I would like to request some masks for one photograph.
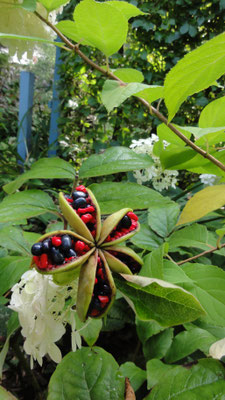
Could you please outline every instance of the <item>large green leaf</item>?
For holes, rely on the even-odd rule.
[[[1,400],[15,400],[18,399],[14,396],[4,388],[5,387],[0,386],[0,396]]]
[[[138,70],[131,68],[119,68],[114,71],[113,70],[114,75],[118,77],[118,78],[126,83],[136,82],[140,83],[144,80],[144,76],[143,73]],[[128,4],[127,2],[126,4]]]
[[[121,278],[115,277],[115,281],[118,288],[133,305],[138,318],[142,320],[154,320],[161,324],[162,326],[167,327],[191,321],[196,319],[200,316],[204,314],[204,312],[198,300],[190,293],[180,287],[171,284],[165,281],[137,276],[127,275],[123,275],[126,281]]]
[[[182,59],[171,70],[167,75],[165,80],[164,91],[165,102],[169,113],[169,121],[173,118],[180,106],[187,97],[208,87],[225,72],[225,32],[208,41],[193,51],[189,53]]]
[[[169,235],[174,228],[176,224],[180,210],[179,205],[172,201],[164,197],[164,201],[160,202],[156,202],[149,207],[148,212],[148,223],[152,230],[156,232],[159,236],[165,237]]]
[[[119,10],[113,6],[107,3],[100,3],[93,0],[82,0],[76,7],[74,13],[74,19],[76,23],[79,36],[86,41],[92,46],[97,48],[103,52],[107,57],[117,52],[126,41],[128,26],[127,20]]]
[[[142,384],[143,384],[146,379],[146,371],[145,371],[138,367],[132,362],[126,362],[120,366],[120,370],[124,377],[128,377],[130,381],[131,385],[135,392],[136,391],[137,391]]]
[[[132,17],[134,17],[140,15],[146,15],[143,12],[133,5],[125,1],[119,1],[111,0],[106,3],[109,4],[118,9],[128,20]]]
[[[146,365],[147,379],[147,385],[148,389],[150,389],[158,383],[162,378],[164,374],[165,374],[173,368],[176,366],[171,366],[163,363],[163,362],[158,359],[151,359],[153,360],[149,360]]]
[[[76,23],[72,21],[68,20],[63,20],[65,21],[61,21],[57,24],[56,25],[57,29],[70,39],[78,43],[85,45],[90,45],[90,43],[82,38],[80,36],[78,32]]]
[[[74,353],[70,353],[65,356],[62,361],[57,367],[50,380],[47,400],[60,400],[58,399],[69,400],[75,399],[84,400],[98,400],[102,399],[107,400],[124,400],[125,380],[119,371],[119,367],[112,355],[108,353],[100,347],[94,347],[91,349],[84,347]]]
[[[44,158],[39,160],[32,165],[30,171],[25,172],[13,181],[5,185],[3,188],[9,195],[14,192],[21,187],[24,183],[30,179],[63,179],[74,180],[75,174],[75,170],[71,164],[57,157],[53,158]]]
[[[69,1],[67,0],[39,0],[44,6],[47,10],[49,12],[53,11],[54,10],[67,3]]]
[[[209,349],[210,345],[216,341],[216,337],[211,334],[205,330],[196,327],[187,331],[184,331],[178,334],[174,339],[170,348],[165,356],[165,361],[169,363],[173,363],[178,361],[184,358],[193,353],[197,350],[200,350],[209,354]]]
[[[20,324],[18,318],[18,314],[15,312],[13,312],[10,317],[7,324],[7,337],[3,347],[1,350],[0,355],[0,380],[2,377],[2,372],[6,356],[8,351],[9,345],[9,341],[11,336],[20,326]],[[5,398],[0,396],[1,400],[2,400]],[[0,394],[1,396],[1,391]],[[10,397],[9,400],[11,399]]]
[[[172,328],[168,328],[163,331],[153,336],[146,341],[143,346],[143,351],[145,358],[147,361],[151,359],[157,358],[160,359],[164,357],[170,348],[173,338],[173,333],[174,329]]]
[[[225,114],[223,111],[225,107],[225,97],[221,97],[208,104],[203,110],[200,115],[199,122],[199,127],[203,128],[212,127],[220,127],[225,126]]]
[[[171,234],[172,235],[168,238],[169,248],[170,251],[177,251],[177,248],[181,247],[192,248],[196,248],[204,250],[209,250],[212,246],[208,244],[209,239],[208,232],[206,226],[198,224],[193,224],[193,225],[185,227]]]
[[[18,282],[22,274],[29,269],[30,261],[31,263],[31,259],[30,257],[9,256],[1,258],[0,273],[0,295],[2,295],[8,291],[14,284]]]
[[[22,0],[24,1],[20,4],[15,4],[15,6],[19,6],[28,11],[33,12],[36,10],[36,0]]]
[[[195,399],[214,400],[223,400],[225,391],[225,370],[222,364],[218,360],[203,359],[198,362],[199,363],[191,368],[185,368],[181,366],[177,366],[169,371],[165,371],[158,383],[152,390],[150,394],[146,398],[146,400],[164,400],[168,399],[179,400]]]
[[[162,245],[155,249],[144,258],[144,264],[141,269],[139,275],[147,277],[152,277],[160,279],[163,279],[163,258],[165,251],[165,244]]]
[[[153,190],[135,183],[120,183],[104,182],[100,184],[94,184],[90,185],[90,189],[92,190],[98,201],[103,214],[110,214],[121,209],[126,207],[134,209],[143,209],[148,208],[154,198],[156,201],[164,198],[159,193]]]
[[[175,264],[169,261],[164,261],[164,279],[167,281],[183,287],[194,295],[200,302],[207,314],[203,320],[209,324],[225,327],[225,299],[224,295],[225,289],[225,273],[222,269],[215,266],[195,263],[196,264],[187,263],[181,266],[182,268]]]
[[[104,104],[108,112],[112,111],[116,107],[120,106],[125,100],[134,95],[145,98],[147,101],[152,102],[156,100],[162,96],[162,92],[163,88],[160,86],[151,86],[137,82],[133,82],[125,84],[115,81],[110,80],[106,80],[104,84],[101,96],[103,104]]]
[[[225,185],[216,185],[214,186],[210,186],[196,193],[186,204],[181,214],[177,225],[179,225],[195,221],[203,217],[209,213],[222,207],[225,203]]]
[[[60,47],[64,46],[64,43],[55,41],[53,41],[42,38],[30,36],[25,36],[13,34],[4,33],[0,33],[0,39],[15,39],[28,41],[32,41],[49,44]]]
[[[130,239],[133,244],[141,249],[151,251],[158,248],[163,243],[163,239],[158,236],[151,230],[147,224],[141,224],[141,228],[139,232],[134,236]]]
[[[84,323],[81,322],[77,315],[78,314],[75,314],[76,320],[76,329],[80,331],[80,334],[84,339],[89,346],[93,346],[98,338],[102,327],[102,321],[101,319],[97,319],[89,318],[89,320]]]
[[[30,254],[30,246],[28,242],[25,239],[23,235],[23,231],[21,229],[11,226],[0,230],[0,246],[1,246],[10,250],[17,253],[17,252],[25,256],[29,256]]]
[[[111,147],[102,154],[96,154],[89,157],[82,165],[79,172],[79,176],[82,178],[92,177],[112,174],[120,172],[131,171],[138,169],[148,168],[152,166],[153,162],[150,156],[142,154],[138,154],[131,150],[125,147]]]
[[[19,220],[23,218],[29,218],[43,214],[47,212],[50,212],[57,215],[58,213],[57,208],[54,204],[52,200],[48,195],[48,194],[40,190],[28,190],[23,192],[19,192],[10,195],[4,198],[0,205],[0,218],[1,222],[7,222],[12,221]]]

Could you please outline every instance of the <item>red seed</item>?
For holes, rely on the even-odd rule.
[[[88,245],[85,245],[84,251],[87,252],[91,249],[90,248]]]
[[[98,279],[96,277],[95,279],[95,284],[99,283],[98,282]]]
[[[39,265],[40,257],[38,256],[33,256],[33,260],[38,267]]]
[[[40,256],[40,261],[39,268],[42,269],[46,269],[48,266],[48,258],[47,253],[46,255],[45,253]]]
[[[86,245],[85,244],[83,241],[78,240],[75,244],[74,248],[76,252],[80,253],[84,251],[82,250],[84,250]]]
[[[100,265],[101,267],[102,263],[101,259],[98,255],[97,261],[98,265]]]
[[[53,236],[51,240],[52,240],[52,244],[57,247],[59,247],[60,246],[62,242],[60,237],[54,236]]]
[[[91,207],[83,208],[78,208],[78,212],[81,214],[89,213],[93,213],[95,210],[93,206],[89,206]]]
[[[72,203],[73,201],[74,200],[70,198],[66,198],[67,202]]]
[[[90,223],[91,218],[92,220],[92,215],[90,214],[86,214],[81,217],[82,220],[86,225],[89,221]]]
[[[104,276],[103,269],[101,268],[99,268],[97,272],[97,275],[100,276],[101,279],[104,280]]]
[[[90,316],[94,317],[95,316],[99,315],[99,311],[95,309],[93,309],[90,314]]]
[[[139,221],[137,220],[139,219],[137,215],[132,212],[128,212],[127,215],[129,217],[133,220],[135,221]]]
[[[108,242],[112,240],[112,237],[109,235],[106,239],[105,241]]]
[[[85,186],[81,185],[77,187],[76,186],[75,190],[78,191],[86,192],[86,190]]]
[[[109,297],[107,296],[103,296],[99,295],[98,298],[103,305],[107,304],[109,301]]]
[[[91,232],[92,236],[95,237],[96,235],[96,231],[94,230],[92,231]]]

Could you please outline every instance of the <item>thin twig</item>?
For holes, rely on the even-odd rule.
[[[179,265],[181,265],[185,263],[189,262],[198,258],[202,256],[208,255],[209,254],[215,251],[219,250],[224,247],[225,247],[225,243],[223,244],[219,247],[213,247],[212,249],[208,250],[205,251],[194,256],[179,262],[176,263]]]
[[[218,160],[213,156],[209,154],[204,150],[198,146],[184,135],[172,124],[168,122],[167,118],[145,100],[139,97],[137,97],[140,102],[146,107],[147,107],[151,114],[155,115],[158,119],[162,122],[183,141],[191,148],[202,156],[210,161],[219,168],[225,172],[225,165]],[[61,39],[69,48],[77,53],[86,63],[106,76],[121,83],[121,85],[127,85],[113,74],[109,71],[105,70],[95,63],[80,50],[78,44],[75,45],[69,40],[50,22],[44,18],[37,12],[35,11],[35,15],[48,25]]]

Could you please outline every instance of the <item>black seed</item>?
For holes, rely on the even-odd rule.
[[[49,253],[52,247],[52,245],[51,238],[49,238],[45,240],[42,242],[43,249],[43,253]]]
[[[73,208],[77,209],[80,208],[86,208],[87,204],[86,200],[84,199],[86,198],[81,197],[77,199],[72,203]]]
[[[64,257],[62,253],[60,253],[60,251],[54,247],[52,247],[51,252],[51,257],[54,264],[59,265],[63,263],[64,259]]]
[[[125,215],[120,222],[121,226],[126,229],[129,229],[132,223],[130,218],[126,215]]]
[[[38,256],[42,255],[43,251],[42,244],[42,242],[38,242],[40,243],[36,243],[32,246],[31,251],[32,255]]]
[[[68,249],[65,254],[66,258],[75,257],[77,256],[76,252],[72,249]]]
[[[87,197],[87,193],[85,193],[81,191],[74,191],[72,194],[72,198],[75,200],[79,198],[85,198]]]
[[[100,286],[98,290],[98,295],[109,295],[111,294],[111,290],[110,286],[106,285],[108,284],[104,284]]]
[[[64,253],[65,252],[70,249],[72,245],[72,241],[69,235],[62,235],[61,238],[62,244],[61,242],[60,251],[61,249]]]
[[[91,309],[101,310],[101,303],[99,299],[98,298],[94,298],[91,303]]]

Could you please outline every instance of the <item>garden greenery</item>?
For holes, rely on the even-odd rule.
[[[178,125],[171,122],[188,97],[212,86],[222,89],[219,80],[224,73],[225,57],[225,34],[221,33],[186,54],[167,74],[163,85],[143,83],[144,77],[139,69],[119,67],[115,70],[110,67],[110,58],[127,42],[128,20],[137,17],[144,21],[145,13],[132,4],[124,1],[110,0],[102,3],[91,0],[82,0],[75,8],[72,20],[62,20],[54,25],[48,14],[68,2],[64,0],[11,1],[3,9],[7,14],[19,9],[19,14],[38,22],[35,28],[47,26],[62,39],[56,43],[49,36],[33,37],[30,26],[25,24],[21,35],[10,26],[10,32],[0,34],[0,40],[20,40],[19,44],[39,41],[59,46],[72,55],[79,56],[93,73],[105,77],[100,100],[110,114],[131,98],[143,105],[147,131],[149,115],[158,118],[157,134],[131,143],[130,147],[114,146],[99,154],[92,155],[82,163],[78,176],[72,164],[59,158],[43,158],[32,164],[31,168],[3,187],[5,196],[0,205],[1,238],[0,295],[2,314],[8,319],[6,340],[0,355],[1,371],[10,345],[21,325],[25,351],[30,357],[32,368],[36,359],[41,366],[46,355],[58,364],[50,379],[47,394],[32,374],[37,397],[50,400],[93,399],[127,399],[142,398],[151,400],[180,399],[223,399],[225,390],[223,358],[225,354],[225,304],[224,300],[225,280],[224,264],[225,248],[224,237],[225,161],[224,134],[225,126],[224,99],[222,95],[208,104],[201,112],[197,126]],[[70,224],[70,213],[61,212],[58,206],[58,189],[34,185],[35,180],[64,179],[67,184],[67,195],[81,183],[87,185],[97,199],[102,215],[112,214],[126,207],[137,211],[141,229],[127,242],[145,262],[137,275],[115,275],[114,281],[119,293],[113,306],[104,320],[92,318],[82,322],[76,312],[76,299],[78,276],[74,270],[70,270],[70,281],[53,282],[51,275],[42,275],[35,270],[29,270],[31,259],[31,246],[38,241],[43,233],[60,232]],[[133,358],[129,357],[119,365],[112,348],[111,354],[102,347],[93,345],[105,330],[114,331],[128,326],[135,326],[139,341]],[[177,186],[180,170],[203,175],[202,182],[208,182],[210,186],[198,185],[188,198],[191,188],[184,194]],[[60,347],[68,325],[71,329],[71,345],[62,360]],[[86,47],[99,50],[100,64],[85,54]],[[168,119],[159,111],[162,100],[168,109]],[[9,395],[2,386],[3,400]],[[111,177],[119,173],[116,181]],[[9,309],[15,310],[9,317]],[[88,346],[82,346],[82,338]]]

